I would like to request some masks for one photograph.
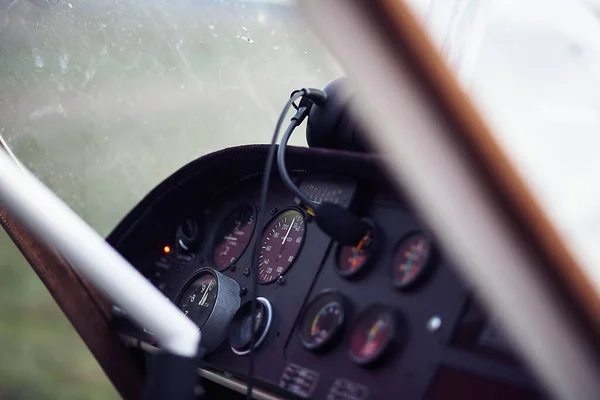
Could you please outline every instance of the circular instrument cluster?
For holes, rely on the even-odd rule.
[[[305,237],[305,220],[303,215],[299,210],[293,209],[288,209],[279,214],[271,220],[264,231],[259,255],[258,276],[258,282],[262,284],[266,284],[274,282],[279,277],[285,274],[294,262],[300,250]]]
[[[359,315],[351,333],[349,355],[352,360],[361,365],[370,365],[382,359],[395,343],[399,339],[401,326],[397,321],[396,311],[390,307],[380,305],[376,305],[369,308]]]
[[[231,293],[236,293],[238,303],[228,312],[231,316],[227,336],[232,351],[239,355],[247,354],[251,351],[253,334],[255,348],[262,344],[270,328],[272,319],[272,306],[266,298],[257,298],[254,326],[252,322],[252,300],[239,307],[239,286],[231,279],[210,268],[203,268],[188,281],[177,297],[177,304],[184,314],[190,318],[202,329],[210,329],[211,316],[218,313],[214,308],[225,303],[220,295],[223,279],[229,279],[235,284],[235,288],[229,283]],[[354,320],[346,340],[349,358],[357,364],[368,366],[382,361],[395,345],[401,344],[406,335],[406,329],[398,312],[393,307],[377,304],[364,309]],[[260,238],[261,246],[258,256],[257,278],[259,283],[268,284],[276,281],[286,273],[296,260],[306,238],[306,221],[304,215],[299,209],[289,208],[274,216],[266,225]],[[311,351],[324,351],[336,345],[343,336],[344,327],[348,324],[350,303],[337,291],[328,289],[319,293],[305,306],[299,319],[298,338],[303,347]],[[413,232],[401,238],[384,259],[388,260],[389,272],[393,286],[401,290],[408,290],[423,282],[431,268],[433,246],[429,237],[421,232]],[[256,210],[251,204],[242,204],[234,208],[222,221],[215,233],[212,245],[212,259],[216,269],[224,271],[238,261],[249,245],[256,227]],[[336,270],[342,278],[352,279],[360,277],[374,269],[377,260],[382,258],[383,238],[382,230],[373,221],[365,220],[371,227],[355,246],[338,245],[334,257]],[[199,231],[189,228],[189,222],[185,228],[196,235],[184,235],[178,231],[178,237],[185,237],[184,246],[191,251],[194,240],[186,240],[190,237],[197,237]]]
[[[398,312],[391,307],[383,305],[375,305],[366,309],[356,317],[349,334],[348,354],[351,360],[360,365],[369,366],[383,360],[397,345],[402,344],[406,335],[405,328]],[[321,292],[304,307],[298,329],[298,336],[302,346],[311,351],[321,351],[332,347],[339,342],[347,316],[348,303],[339,292],[328,289]]]
[[[227,332],[230,322],[240,305],[239,286],[236,281],[209,267],[200,269],[187,283],[176,299],[176,303],[183,313],[197,325],[202,332],[202,347],[208,352],[215,350],[223,340]]]
[[[427,237],[420,233],[415,233],[407,236],[401,240],[397,248],[393,257],[392,268],[392,280],[395,287],[402,289],[413,287],[422,281],[425,276],[428,269],[432,251],[432,246],[431,242]]]
[[[402,290],[412,288],[423,282],[430,268],[433,248],[430,238],[421,232],[414,232],[401,239],[395,247],[391,265],[391,278],[393,286]],[[339,245],[337,249],[335,267],[340,276],[349,279],[355,278],[366,273],[373,267],[382,247],[383,236],[376,224],[369,222],[371,229],[367,231],[361,240],[354,246],[345,246]]]
[[[371,227],[365,234],[356,246],[347,245],[338,247],[337,258],[337,270],[340,275],[347,278],[351,278],[356,277],[366,272],[373,263],[380,250],[381,236],[379,232],[376,233],[374,224],[369,224]]]
[[[245,355],[251,352],[252,346],[252,334],[255,338],[254,349],[258,348],[264,341],[271,326],[272,318],[272,308],[270,303],[266,298],[258,297],[255,304],[255,317],[254,326],[252,329],[252,301],[247,302],[241,306],[234,316],[229,329],[228,340],[233,352],[238,355]]]
[[[243,253],[249,244],[256,224],[254,207],[249,204],[244,204],[235,208],[223,222],[218,229],[213,246],[213,258],[216,268],[221,271],[226,269],[236,262]]]
[[[213,311],[217,299],[218,289],[217,280],[216,276],[209,271],[204,271],[197,275],[187,286],[179,297],[177,304],[184,314],[194,321],[201,329]]]
[[[407,334],[407,328],[400,313],[393,307],[380,304],[375,304],[365,309],[355,318],[347,338],[348,355],[357,365],[370,366],[382,361],[405,341]],[[316,295],[304,308],[298,325],[298,337],[302,346],[311,351],[319,351],[332,347],[342,336],[344,326],[348,317],[348,303],[339,292],[328,289]],[[408,290],[422,283],[431,269],[433,250],[432,240],[426,235],[420,232],[412,232],[399,240],[387,257],[392,285],[401,290]],[[368,221],[371,228],[355,246],[345,246],[339,245],[335,254],[335,267],[339,275],[348,279],[357,277],[369,272],[375,265],[376,260],[381,254],[383,235],[375,223]]]
[[[315,350],[324,348],[332,344],[339,335],[343,327],[345,315],[344,305],[344,301],[342,297],[334,291],[328,290],[320,294],[307,305],[303,313],[300,325],[299,335],[301,343],[304,347],[310,350]]]

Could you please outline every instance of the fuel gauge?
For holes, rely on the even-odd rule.
[[[334,340],[339,337],[344,323],[345,316],[344,301],[341,295],[331,290],[325,290],[316,296],[304,309],[300,324],[299,333],[299,338],[302,345],[307,349],[313,351],[325,348],[327,346],[333,344]]]

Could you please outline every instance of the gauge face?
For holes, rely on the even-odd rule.
[[[179,298],[178,302],[178,306],[186,316],[187,316],[201,328],[203,327],[211,314],[215,305],[218,291],[218,287],[216,278],[211,272],[204,272],[195,278],[188,285]]]
[[[350,356],[356,363],[364,365],[370,364],[378,360],[386,351],[392,343],[396,333],[396,329],[394,311],[388,307],[379,305],[371,307],[359,315],[357,322],[351,335]]]
[[[338,253],[337,268],[339,274],[345,277],[351,277],[363,272],[371,264],[373,255],[375,248],[375,237],[374,230],[370,229],[364,236],[356,246],[339,246]]]
[[[406,288],[415,284],[425,273],[430,259],[431,251],[431,243],[429,239],[422,234],[416,233],[402,239],[397,249],[393,259],[392,268],[392,277],[394,285],[399,288]]]
[[[299,252],[305,235],[305,223],[303,215],[298,211],[294,209],[290,209],[281,213],[272,220],[265,230],[262,239],[262,244],[259,256],[258,275],[258,281],[263,284],[270,283],[274,281],[286,272],[293,263]]]
[[[240,355],[248,354],[252,346],[252,334],[255,336],[254,348],[258,347],[263,343],[270,328],[272,319],[272,308],[268,300],[259,296],[256,300],[256,310],[254,327],[252,330],[252,301],[247,302],[239,308],[230,324],[228,338],[230,345],[234,353]]]
[[[342,329],[344,321],[344,313],[343,300],[340,295],[332,291],[328,291],[320,294],[307,305],[303,314],[299,331],[299,337],[302,345],[309,350],[315,350],[320,349],[329,344],[338,336]]]
[[[254,208],[249,204],[245,204],[238,207],[226,218],[218,229],[213,248],[213,258],[216,268],[221,271],[226,269],[236,262],[248,246],[254,230],[255,224],[255,217]]]

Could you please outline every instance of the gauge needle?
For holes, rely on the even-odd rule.
[[[214,285],[215,280],[211,280],[208,286],[199,303],[198,304],[199,306],[203,306],[205,302],[210,291]]]
[[[355,247],[358,252],[361,249],[365,242],[367,238],[367,237],[370,233],[370,231],[365,234],[356,247]]]
[[[292,228],[296,218],[294,218],[290,224],[290,225],[286,233],[286,234],[283,239],[282,244],[282,245],[285,244],[286,241]]]

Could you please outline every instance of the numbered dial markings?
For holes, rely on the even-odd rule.
[[[213,249],[213,257],[215,265],[219,271],[223,271],[236,262],[245,250],[249,243],[253,233],[255,224],[255,216],[254,209],[249,203],[238,207],[232,212],[222,224],[217,232]]]
[[[201,329],[210,316],[215,305],[218,289],[217,281],[215,276],[209,272],[205,272],[198,276],[189,284],[180,297],[177,304],[184,314],[197,324]]]
[[[274,281],[280,276],[284,274],[294,262],[301,248],[305,235],[305,221],[303,215],[298,211],[294,209],[290,209],[281,213],[270,222],[263,234],[260,255],[259,253],[258,281],[263,284],[270,283]]]
[[[320,294],[307,305],[303,313],[300,325],[299,336],[302,345],[309,350],[314,351],[323,348],[332,343],[334,339],[338,336],[342,328],[344,321],[344,311],[343,300],[341,296],[335,292],[328,290]]]

